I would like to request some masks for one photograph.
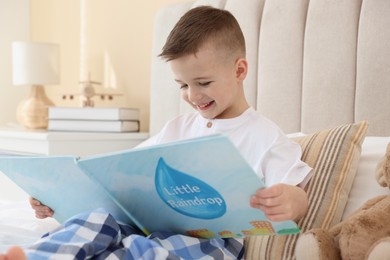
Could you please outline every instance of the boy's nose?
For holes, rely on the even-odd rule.
[[[189,101],[191,101],[193,103],[199,101],[201,99],[202,95],[198,90],[195,89],[197,88],[191,88],[191,86],[188,90],[188,97]]]

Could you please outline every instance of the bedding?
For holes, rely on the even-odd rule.
[[[60,224],[52,218],[43,219],[37,219],[27,199],[18,202],[0,201],[0,252],[5,252],[11,245],[19,245],[23,247],[27,247],[34,242],[44,234],[57,227]]]
[[[342,218],[345,219],[366,202],[367,198],[373,198],[380,195],[387,195],[390,193],[389,188],[379,186],[375,178],[375,173],[377,165],[384,155],[386,151],[387,146],[390,142],[390,137],[386,137],[366,136],[362,146],[362,151],[357,170],[348,199]]]
[[[33,259],[133,259],[233,259],[241,259],[243,254],[243,247],[242,243],[231,240],[222,247],[221,240],[211,240],[185,236],[173,235],[169,232],[156,232],[147,237],[140,235],[141,231],[130,226],[120,224],[107,212],[103,209],[97,209],[89,212],[82,213],[70,218],[67,222],[65,226],[61,226],[53,232],[55,234],[49,234],[40,240],[38,244],[34,245],[31,251],[27,252],[27,257]],[[62,243],[66,244],[66,249],[61,247]]]

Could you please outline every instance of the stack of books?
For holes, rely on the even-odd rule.
[[[139,132],[140,126],[140,111],[136,108],[103,108],[89,107],[85,108],[77,107],[49,107],[48,124],[48,131],[70,131],[93,132]]]

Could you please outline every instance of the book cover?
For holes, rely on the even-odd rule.
[[[150,147],[141,148],[94,156],[77,160],[64,162],[60,166],[65,168],[67,163],[73,164],[75,177],[74,181],[80,185],[87,180],[96,184],[112,201],[99,205],[106,208],[106,203],[111,203],[117,205],[127,217],[147,234],[157,231],[171,231],[176,233],[205,238],[218,237],[241,237],[253,235],[264,235],[298,233],[299,229],[293,221],[275,222],[269,221],[260,210],[251,208],[249,204],[250,197],[258,189],[265,186],[226,136],[212,136]],[[37,171],[48,171],[46,165],[39,169],[31,169],[29,176],[41,182],[46,182],[43,178],[31,173]],[[7,174],[11,171],[13,167],[3,168],[7,158],[0,158],[0,170]],[[75,189],[68,181],[67,187],[77,194],[79,189]],[[67,171],[60,171],[43,174],[48,175],[63,174]],[[50,196],[59,196],[53,189]],[[26,161],[24,167],[28,167],[31,162]],[[32,163],[38,159],[29,157]],[[41,201],[45,203],[45,196],[41,196]],[[27,186],[34,186],[34,182],[30,182]],[[60,186],[64,184],[59,181],[56,185]],[[56,209],[61,209],[61,202]],[[78,179],[76,175],[84,176]],[[96,190],[87,193],[93,194]],[[56,158],[61,161],[60,157]]]
[[[70,131],[93,132],[138,132],[140,129],[140,125],[138,120],[129,121],[117,120],[105,120],[107,121],[101,120],[61,120],[49,119],[48,124],[48,131]]]
[[[131,108],[101,107],[54,107],[49,107],[48,116],[49,119],[60,119],[83,120],[140,120],[140,113],[139,109],[135,108]]]
[[[78,213],[92,210],[103,206],[114,216],[119,220],[128,223],[133,223],[124,211],[118,207],[106,193],[102,192],[102,188],[83,173],[77,165],[75,157],[69,156],[51,157],[29,156],[0,156],[0,171],[4,173],[9,178],[31,196],[37,199],[54,210],[55,213],[54,218],[61,223]]]

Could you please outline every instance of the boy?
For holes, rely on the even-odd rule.
[[[238,148],[243,156],[254,169],[258,176],[264,180],[268,188],[257,191],[248,202],[251,206],[262,210],[271,221],[279,221],[292,219],[297,220],[305,214],[307,209],[307,196],[302,188],[309,178],[311,169],[300,160],[301,153],[299,145],[289,141],[274,123],[265,118],[249,106],[245,98],[243,85],[248,69],[245,53],[245,41],[241,30],[236,20],[229,12],[209,7],[198,7],[187,12],[177,23],[169,36],[160,56],[168,61],[180,90],[182,98],[194,108],[196,112],[179,116],[167,123],[159,134],[145,142],[142,146],[164,143],[218,133],[225,133]],[[89,214],[70,219],[63,228],[50,234],[34,245],[28,255],[32,257],[71,253],[70,255],[77,258],[96,256],[103,258],[113,255],[118,257],[141,258],[197,259],[206,256],[222,259],[231,258],[243,258],[243,241],[239,239],[218,239],[204,240],[161,232],[157,232],[146,238],[140,235],[134,228],[117,224],[106,212],[96,211]],[[42,218],[52,215],[52,211],[32,198],[31,204],[36,211],[36,216]],[[78,238],[76,243],[60,240],[65,236]],[[110,232],[101,228],[110,226]],[[80,225],[80,219],[88,223]],[[80,229],[84,229],[82,235],[78,233]],[[87,225],[92,220],[93,225]]]

